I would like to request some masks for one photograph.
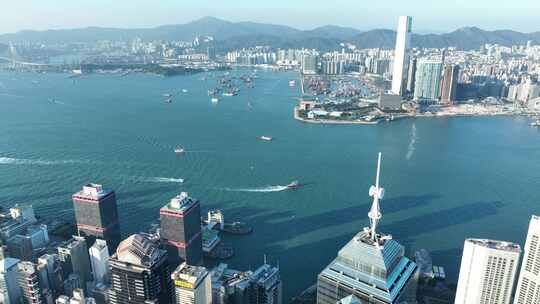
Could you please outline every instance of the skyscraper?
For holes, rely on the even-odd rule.
[[[442,68],[442,63],[437,60],[422,60],[418,62],[417,66],[414,95],[414,99],[419,101],[426,102],[434,102],[438,101],[440,94],[440,88]]]
[[[248,290],[250,304],[282,304],[282,284],[278,267],[274,267],[266,263],[266,259],[262,266],[261,266],[250,275],[250,284]]]
[[[120,230],[119,226],[116,199],[114,191],[105,189],[100,184],[88,184],[83,186],[82,190],[72,195],[74,206],[77,225],[78,230],[81,235],[87,237],[104,239],[107,243],[110,253],[114,252],[120,241]],[[90,247],[93,243],[93,238],[89,243]]]
[[[212,295],[211,276],[205,267],[199,266],[192,266],[188,265],[184,262],[173,272],[171,276],[175,286],[175,296],[176,304],[212,304]]]
[[[540,217],[533,215],[530,221],[527,237],[524,250],[524,256],[518,281],[517,288],[514,300],[514,304],[529,304],[540,303]]]
[[[40,304],[45,302],[41,285],[38,272],[34,263],[26,261],[22,261],[17,264],[18,268],[18,284],[21,291],[21,297],[24,303]]]
[[[167,253],[163,250],[158,249],[158,245],[142,234],[135,234],[120,243],[115,254],[111,257],[109,261],[111,272],[111,287],[109,290],[109,302],[112,304],[145,304],[149,303],[158,304],[162,304],[171,303],[172,297],[172,285],[170,273],[167,261]]]
[[[58,255],[64,269],[65,273],[72,273],[78,275],[80,279],[82,288],[86,290],[86,283],[92,280],[89,254],[85,239],[81,237],[74,236],[73,238],[58,247]]]
[[[411,58],[408,69],[407,84],[406,88],[407,94],[412,96],[414,92],[416,71],[417,67],[417,58],[413,57],[415,58]]]
[[[187,192],[182,192],[181,194],[171,199],[169,203],[160,209],[160,234],[161,240],[167,249],[170,261],[174,264],[178,264],[184,261],[191,265],[198,265],[202,264],[203,253],[202,252],[202,237],[200,219],[200,202],[189,197]]]
[[[373,203],[368,215],[371,225],[360,232],[339,251],[337,257],[318,275],[317,290],[317,304],[334,304],[349,295],[353,295],[365,303],[375,303],[379,304],[386,303],[401,303],[407,300],[411,288],[414,288],[416,282],[414,276],[418,266],[404,255],[404,247],[394,240],[391,235],[382,234],[377,231],[378,223],[382,216],[378,202],[383,198],[384,190],[379,184],[381,157],[379,153],[375,185],[370,188],[369,193],[373,198]]]
[[[94,281],[97,283],[104,283],[108,280],[109,258],[109,254],[106,242],[100,239],[97,239],[93,246],[89,249],[89,253],[90,259]]]
[[[412,17],[408,16],[399,16],[395,50],[394,57],[392,81],[392,92],[397,95],[403,95],[404,93],[405,78],[408,70],[409,57],[410,39],[412,28]]]
[[[459,74],[459,65],[445,65],[444,69],[441,87],[441,103],[450,104],[454,103],[456,99],[456,91]]]
[[[18,264],[20,260],[8,257],[2,257],[0,260],[0,303],[9,304],[15,304],[19,303],[21,294],[20,289],[17,282],[18,276]]]
[[[512,243],[500,241],[481,239],[468,239],[465,241],[456,295],[455,304],[509,304],[513,288],[521,250],[519,245]]]

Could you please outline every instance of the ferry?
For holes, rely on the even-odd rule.
[[[273,139],[272,137],[268,136],[261,136],[260,139],[264,141],[272,141]]]
[[[174,149],[174,152],[177,154],[182,154],[186,151],[182,148],[180,147],[178,147]]]
[[[296,189],[300,187],[300,185],[298,181],[296,180],[293,181],[286,186],[288,190],[289,189]]]
[[[216,97],[212,97],[211,100],[212,103],[218,103],[219,101],[220,100]]]

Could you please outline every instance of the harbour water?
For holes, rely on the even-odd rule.
[[[435,264],[444,266],[451,280],[456,280],[464,238],[468,237],[491,238],[514,241],[523,245],[530,214],[540,214],[540,129],[529,127],[530,119],[519,117],[433,118],[403,120],[371,126],[304,124],[293,119],[292,112],[299,89],[288,87],[288,80],[298,77],[295,73],[259,71],[252,89],[243,88],[237,97],[221,97],[219,103],[212,104],[206,91],[215,85],[215,74],[205,81],[200,79],[204,74],[166,78],[149,75],[94,75],[71,79],[61,74],[34,74],[0,73],[0,206],[7,207],[16,203],[31,203],[43,217],[74,217],[70,195],[87,182],[101,183],[117,191],[121,228],[125,236],[146,229],[158,216],[158,209],[181,190],[201,200],[203,209],[222,208],[227,218],[244,220],[254,227],[254,232],[248,236],[224,238],[235,247],[236,254],[228,263],[236,269],[254,268],[262,263],[264,253],[271,263],[279,263],[284,284],[284,299],[288,299],[314,282],[319,271],[334,258],[338,250],[358,231],[368,224],[367,213],[371,202],[367,191],[374,180],[377,151],[383,152],[381,184],[387,189],[382,205],[381,229],[405,245],[409,256],[422,247],[432,251]],[[282,190],[293,179],[306,185],[294,191]],[[171,104],[165,103],[163,93],[176,93]],[[187,151],[177,156],[173,150],[179,145]],[[262,135],[273,136],[272,142],[259,140]]]

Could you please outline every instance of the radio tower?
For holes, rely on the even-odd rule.
[[[376,178],[376,183],[370,187],[369,191],[369,195],[373,197],[373,201],[372,206],[368,214],[369,219],[370,217],[371,229],[370,227],[371,238],[374,242],[378,243],[377,235],[376,230],[378,222],[382,216],[379,204],[379,200],[383,198],[384,194],[384,188],[379,186],[381,161],[382,155],[379,151],[378,158]]]

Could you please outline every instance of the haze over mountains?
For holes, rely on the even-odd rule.
[[[155,28],[131,29],[91,27],[76,29],[38,31],[26,30],[11,34],[0,35],[0,43],[17,42],[41,42],[46,43],[69,42],[91,42],[99,40],[130,40],[138,37],[144,40],[179,40],[192,41],[197,35],[214,37],[218,50],[227,50],[260,45],[268,45],[281,48],[317,48],[324,51],[340,49],[339,43],[349,42],[361,48],[394,48],[396,31],[387,29],[377,29],[366,31],[361,31],[356,29],[331,25],[319,27],[312,30],[300,30],[288,26],[248,22],[231,22],[212,17],[205,17],[185,24],[160,26]],[[502,45],[524,45],[529,40],[540,45],[540,31],[532,33],[524,33],[508,30],[487,31],[474,27],[465,27],[449,33],[439,34],[412,34],[412,44],[416,47],[455,47],[466,50],[474,49],[485,43],[496,43]]]

